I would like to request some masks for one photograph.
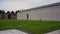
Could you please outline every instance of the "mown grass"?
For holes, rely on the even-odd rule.
[[[33,20],[0,20],[0,30],[13,29],[18,29],[22,30],[33,33],[34,34],[42,34],[46,32],[48,32],[53,30],[60,29],[60,21],[45,21]]]

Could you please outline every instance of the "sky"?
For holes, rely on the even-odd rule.
[[[36,7],[45,5],[54,3],[59,2],[60,2],[60,0],[0,0],[0,10],[10,11],[14,10],[12,11],[21,10],[23,9],[24,10],[31,8],[35,8]]]

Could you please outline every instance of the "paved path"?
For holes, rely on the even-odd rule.
[[[57,30],[50,32],[44,34],[60,34],[60,30]]]
[[[12,30],[8,30],[0,31],[0,34],[29,34],[15,29],[10,29]]]

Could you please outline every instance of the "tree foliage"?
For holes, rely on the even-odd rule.
[[[10,11],[7,11],[7,13],[10,13]]]
[[[2,10],[2,14],[5,14],[5,12],[6,11]]]
[[[14,14],[16,12],[12,11],[11,13]]]
[[[0,14],[2,14],[2,10],[0,10]]]

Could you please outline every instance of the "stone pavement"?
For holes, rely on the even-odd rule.
[[[21,30],[12,29],[10,30],[8,30],[0,31],[0,34],[28,34],[28,33],[20,31]]]
[[[60,34],[60,30],[57,30],[50,32],[44,34]]]

